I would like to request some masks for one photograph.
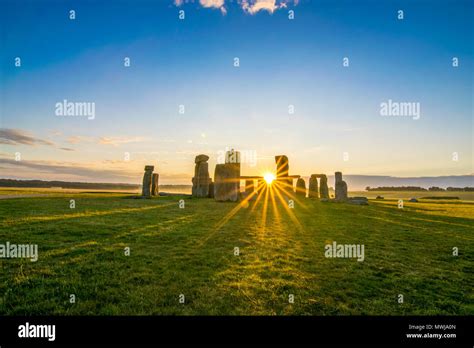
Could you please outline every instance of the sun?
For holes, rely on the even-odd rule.
[[[265,173],[264,176],[264,180],[266,181],[267,185],[271,185],[271,183],[275,180],[275,176],[271,173]]]

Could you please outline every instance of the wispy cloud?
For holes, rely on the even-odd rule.
[[[246,13],[253,15],[262,10],[271,13],[279,9],[286,8],[291,2],[295,7],[299,2],[299,0],[237,0],[236,2],[241,9]],[[207,8],[219,9],[224,15],[228,13],[227,12],[226,1],[228,4],[236,1],[226,0],[199,0],[198,2],[202,7]],[[196,0],[174,0],[174,4],[179,7],[186,3],[193,3],[198,1]]]
[[[0,144],[13,145],[25,145],[34,146],[39,145],[54,146],[55,144],[51,141],[39,138],[34,136],[29,133],[22,130],[16,129],[0,128]]]
[[[241,0],[241,6],[244,11],[252,15],[262,10],[267,12],[272,13],[277,10],[283,8],[287,8],[287,4],[291,1],[287,0],[287,1],[282,0],[280,1],[274,0]],[[296,0],[295,6],[297,2]]]
[[[122,144],[141,142],[146,141],[146,138],[137,136],[133,137],[125,136],[111,136],[93,137],[78,135],[73,136],[68,136],[67,142],[71,144],[90,143],[94,143],[102,145],[118,146]]]
[[[95,140],[91,137],[81,136],[70,136],[69,138],[68,136],[67,142],[71,144],[76,144],[88,142],[92,142]]]
[[[224,6],[224,0],[199,0],[200,4],[205,8],[215,8],[220,10],[224,15],[227,14],[227,11],[225,7]]]
[[[62,132],[58,130],[51,130],[49,133],[54,136],[61,136],[62,134]]]
[[[65,162],[43,161],[28,161],[24,160],[20,161],[16,161],[11,159],[0,158],[0,166],[6,171],[8,168],[12,174],[17,174],[20,169],[24,173],[34,173],[35,177],[45,174],[66,175],[74,177],[79,177],[87,179],[102,178],[107,178],[113,181],[114,180],[118,179],[125,180],[136,179],[140,177],[141,172],[137,171],[129,170],[123,168],[111,169],[106,169],[102,166],[94,169],[92,165],[78,164]]]
[[[99,142],[99,144],[106,145],[118,146],[119,145],[128,143],[141,142],[145,140],[145,138],[141,137],[100,137]]]

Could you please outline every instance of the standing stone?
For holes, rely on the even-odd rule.
[[[235,202],[238,201],[239,195],[240,173],[240,163],[227,163],[223,164],[217,164],[215,168],[214,183],[214,197],[216,201],[231,201]]]
[[[289,161],[287,156],[283,155],[277,155],[279,156],[275,156],[275,160],[277,168],[276,178],[284,177],[288,177],[289,173]]]
[[[159,196],[159,184],[158,186],[159,180],[159,174],[157,173],[153,173],[152,176],[152,180],[151,195],[154,196]]]
[[[245,183],[245,197],[250,197],[247,199],[252,200],[256,198],[256,194],[254,193],[255,189],[255,187],[254,180],[246,180]]]
[[[211,180],[209,176],[208,164],[207,161],[210,157],[206,155],[202,154],[195,157],[195,171],[194,176],[192,179],[193,186],[192,189],[192,196],[198,198],[209,197],[209,187]]]
[[[283,155],[275,156],[275,160],[277,168],[276,177],[277,182],[280,188],[283,192],[285,196],[293,192],[293,179],[288,177],[289,175],[289,161],[287,156]]]
[[[208,156],[204,154],[201,154],[195,157],[195,164],[197,164],[203,162],[207,162],[209,160],[209,156]]]
[[[329,199],[329,190],[327,182],[327,176],[325,175],[321,175],[320,178],[320,198],[323,199]]]
[[[257,195],[261,194],[266,191],[267,185],[264,179],[258,179],[257,182]]]
[[[343,181],[341,172],[335,172],[335,199],[338,201],[346,201],[348,197],[347,189],[347,185],[345,181]]]
[[[309,181],[309,188],[308,197],[311,198],[317,198],[319,197],[318,192],[318,176],[313,174],[310,178]]]
[[[296,188],[296,194],[298,197],[305,198],[306,196],[306,189],[305,182],[303,178],[299,178],[297,179]]]
[[[212,182],[212,178],[209,184],[209,196],[207,197],[211,198],[214,198],[214,182]]]
[[[145,172],[143,177],[142,188],[142,196],[146,197],[150,197],[151,196],[152,176],[154,168],[155,167],[151,165],[147,165],[146,167],[145,165]]]

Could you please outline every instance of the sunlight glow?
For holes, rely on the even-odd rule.
[[[264,175],[264,179],[268,185],[272,185],[270,184],[275,180],[275,176],[271,173],[267,173],[265,174]]]

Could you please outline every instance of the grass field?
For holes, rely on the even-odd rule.
[[[0,199],[0,242],[39,244],[39,258],[37,262],[24,259],[0,259],[0,314],[5,315],[141,315],[407,315],[474,314],[474,220],[474,200],[430,200],[404,204],[404,209],[397,209],[397,199],[371,200],[369,207],[307,200],[296,202],[294,210],[270,199],[268,205],[261,200],[256,204],[217,203],[209,199],[185,199],[185,209],[178,208],[179,197],[162,197],[149,200],[131,199],[128,193],[102,193],[56,192],[43,196],[8,199]],[[324,258],[324,246],[334,241],[341,244],[365,244],[365,260]],[[75,199],[76,209],[69,209],[69,199]],[[459,256],[452,256],[453,247],[459,247]],[[70,294],[76,294],[76,303],[70,303]],[[404,303],[398,303],[398,294],[404,295]],[[130,257],[124,254],[125,247],[130,247]],[[294,303],[289,303],[289,294],[294,295]],[[184,304],[179,302],[180,294],[184,294]],[[235,247],[239,247],[240,255],[234,255]],[[28,194],[39,193],[33,189]]]

